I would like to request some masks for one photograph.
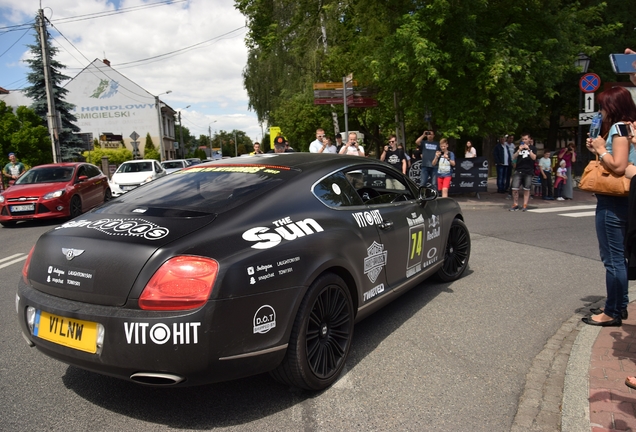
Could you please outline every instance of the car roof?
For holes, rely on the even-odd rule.
[[[42,168],[63,167],[76,167],[80,165],[87,164],[84,162],[62,162],[60,163],[55,163],[39,165],[33,167],[30,169]]]
[[[131,160],[123,162],[122,164],[134,163],[151,162],[159,162],[155,159],[139,159],[135,160]]]
[[[247,165],[251,164],[266,165],[275,165],[287,167],[300,170],[305,172],[327,170],[334,170],[349,166],[362,164],[367,165],[374,165],[386,167],[386,164],[375,159],[357,156],[353,156],[333,154],[319,154],[295,152],[291,153],[269,153],[214,160],[207,160],[197,165],[197,168],[201,168],[207,165],[211,166],[226,165]]]

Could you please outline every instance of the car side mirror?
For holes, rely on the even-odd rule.
[[[80,182],[80,183],[85,181],[88,180],[88,176],[84,175],[82,175],[78,177],[78,182]]]
[[[430,187],[423,186],[419,188],[419,196],[418,200],[420,203],[428,201],[435,200],[438,196],[438,191]]]

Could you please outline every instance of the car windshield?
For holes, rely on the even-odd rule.
[[[18,179],[15,184],[33,184],[40,183],[63,182],[67,182],[71,180],[73,176],[74,168],[72,167],[50,167],[38,168],[36,167],[31,169]]]
[[[131,206],[147,209],[146,215],[185,214],[189,212],[218,213],[226,211],[248,201],[256,199],[275,187],[296,176],[299,172],[286,167],[259,165],[218,165],[213,166],[189,167],[147,184],[123,195],[97,211],[101,213],[128,211]]]
[[[179,161],[176,161],[172,162],[163,162],[162,165],[165,169],[182,168],[183,166],[183,162]]]
[[[119,173],[127,173],[142,172],[153,171],[153,166],[152,162],[145,161],[143,162],[135,162],[125,163],[120,166],[116,172]]]

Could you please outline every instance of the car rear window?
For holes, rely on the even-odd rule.
[[[296,176],[299,172],[285,167],[263,165],[220,165],[216,166],[192,166],[156,180],[123,195],[101,208],[98,212],[123,211],[131,206],[153,209],[169,209],[174,211],[154,213],[176,215],[182,210],[182,215],[194,215],[193,212],[210,213],[219,213],[235,207],[247,201],[255,199]]]

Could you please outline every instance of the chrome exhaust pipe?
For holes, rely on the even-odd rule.
[[[130,376],[130,379],[138,383],[147,385],[158,386],[166,386],[175,385],[185,380],[185,378],[177,375],[164,373],[150,372],[138,372]]]

